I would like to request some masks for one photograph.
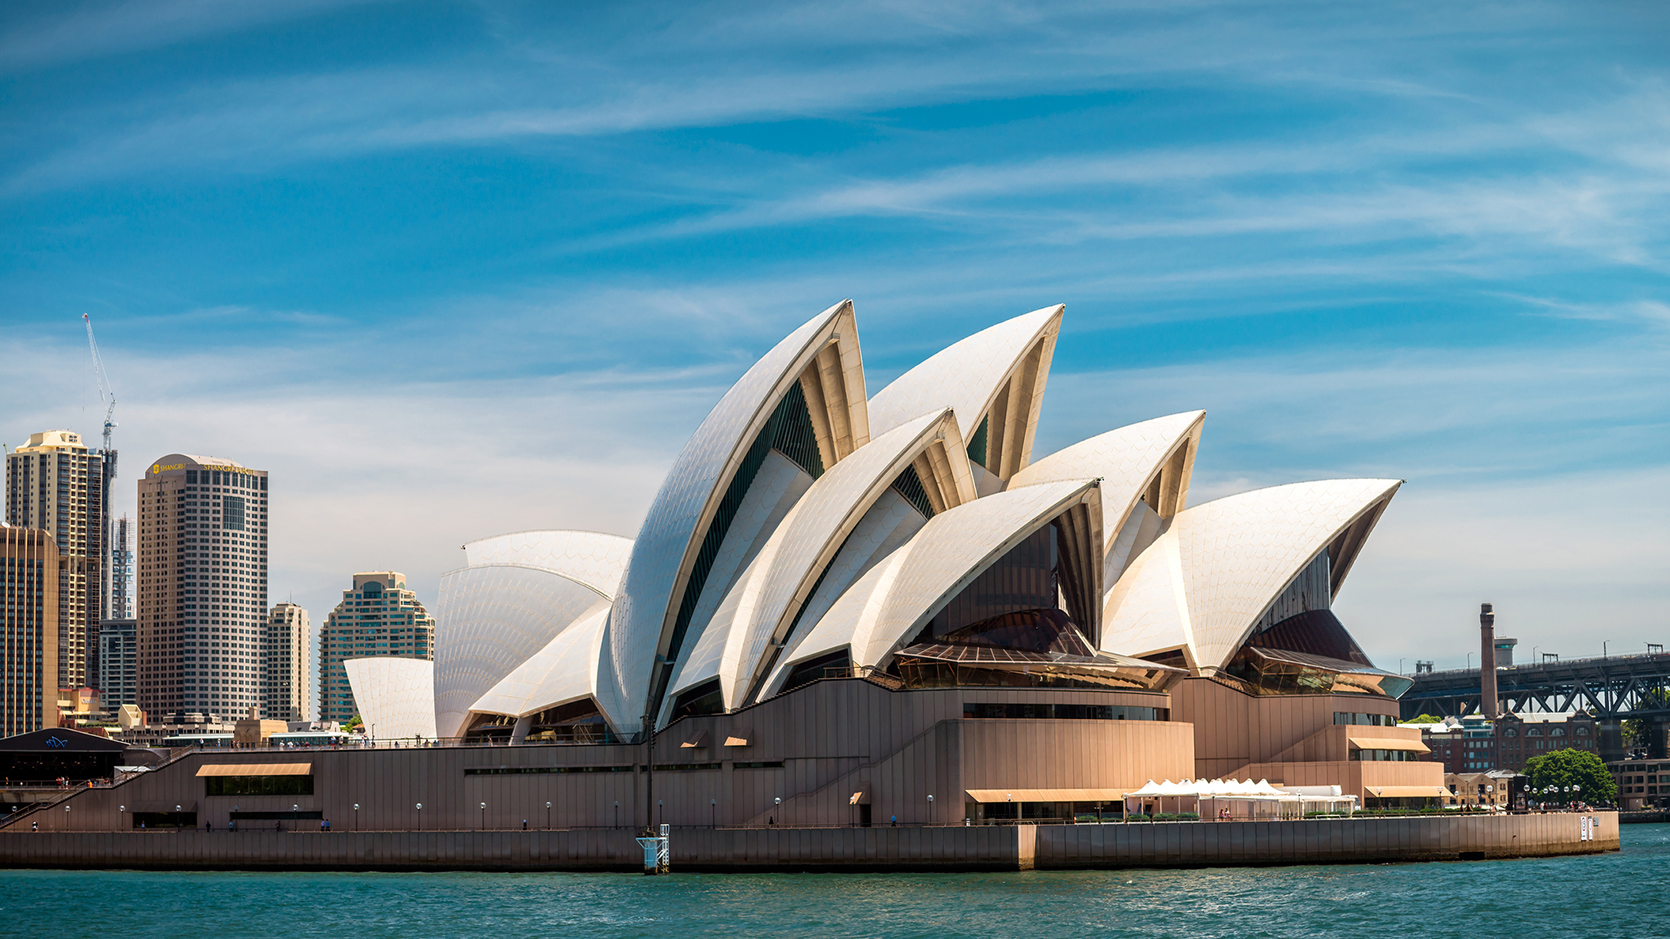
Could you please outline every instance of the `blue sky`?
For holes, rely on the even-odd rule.
[[[843,297],[855,299],[872,391],[937,348],[997,320],[1060,301],[1069,307],[1037,443],[1040,454],[1117,425],[1195,406],[1209,410],[1193,500],[1294,480],[1358,474],[1408,479],[1340,597],[1341,614],[1381,665],[1460,664],[1476,645],[1476,603],[1496,602],[1502,632],[1566,657],[1635,648],[1670,634],[1670,278],[1670,114],[1665,11],[1659,4],[839,3],[602,5],[160,1],[13,6],[0,16],[0,430],[10,445],[47,426],[97,433],[98,406],[79,316],[92,314],[118,395],[127,507],[139,467],[171,451],[221,455],[274,473],[273,597],[295,596],[321,622],[354,570],[401,568],[429,603],[463,541],[523,527],[585,527],[632,534],[675,450],[730,381],[792,326]]]

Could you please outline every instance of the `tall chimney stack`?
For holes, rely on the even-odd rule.
[[[1495,617],[1492,603],[1482,603],[1480,616],[1481,632],[1481,711],[1484,717],[1492,721],[1498,719],[1498,699],[1494,641],[1494,625]]]

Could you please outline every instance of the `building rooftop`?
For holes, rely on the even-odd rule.
[[[84,450],[87,448],[80,434],[65,429],[57,429],[31,434],[27,444],[16,448],[15,452],[35,452],[67,448]]]

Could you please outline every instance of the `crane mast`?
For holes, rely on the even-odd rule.
[[[111,581],[112,567],[112,493],[116,477],[117,453],[112,444],[113,429],[118,426],[113,419],[116,402],[115,392],[109,381],[88,314],[83,314],[93,364],[101,400],[107,406],[102,431],[101,541],[100,545],[101,609],[101,620],[123,616],[125,611],[112,611],[113,585]],[[96,676],[88,676],[89,683],[96,680]]]

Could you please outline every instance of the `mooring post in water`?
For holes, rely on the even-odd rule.
[[[665,874],[670,872],[669,825],[664,823],[659,826],[659,836],[649,835],[655,830],[650,828],[643,829],[647,837],[639,837],[635,839],[644,851],[644,874],[649,875]]]

